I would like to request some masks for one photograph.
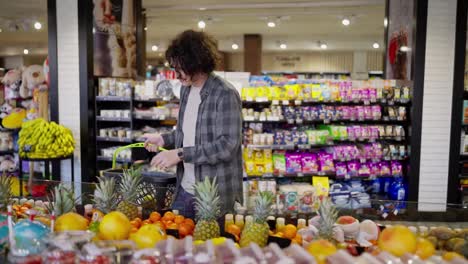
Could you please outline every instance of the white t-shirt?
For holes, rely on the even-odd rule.
[[[186,147],[194,146],[195,144],[196,126],[199,107],[201,102],[200,93],[202,87],[191,86],[184,114],[182,130],[184,135],[183,142],[183,146]],[[195,193],[194,189],[195,179],[195,167],[193,163],[184,163],[184,173],[181,184],[182,188],[187,192],[191,194]]]

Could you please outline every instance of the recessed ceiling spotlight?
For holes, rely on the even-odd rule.
[[[234,43],[233,43],[231,47],[232,47],[233,50],[237,50],[239,48],[238,44]]]
[[[146,27],[144,27],[144,31],[147,31],[148,28]]]
[[[287,48],[287,44],[283,43],[281,43],[280,46],[281,49],[286,49]]]
[[[198,23],[198,28],[203,29],[206,27],[206,23],[202,20],[201,19]]]
[[[28,49],[24,49],[23,52],[25,55],[29,54],[29,50]]]
[[[152,45],[151,50],[154,51],[158,51],[159,47],[156,45]]]
[[[42,28],[42,24],[41,23],[37,21],[37,22],[34,23],[34,27],[36,30],[40,30]]]
[[[384,27],[387,27],[388,25],[388,19],[386,18],[384,18]]]
[[[342,19],[342,24],[345,26],[349,26],[351,22],[350,19],[346,18]]]
[[[0,33],[3,31],[0,27]]]
[[[268,27],[272,28],[276,27],[276,23],[272,21],[269,21],[267,24]]]
[[[166,61],[164,64],[165,67],[169,67],[170,66],[169,62]]]
[[[380,47],[379,43],[375,42],[375,44],[374,42],[372,46],[374,49],[378,49]]]
[[[327,44],[323,43],[321,43],[320,46],[321,49],[327,49],[328,48]]]

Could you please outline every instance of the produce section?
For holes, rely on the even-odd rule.
[[[274,194],[268,191],[260,192],[256,199],[254,208],[245,215],[224,214],[222,227],[219,222],[220,217],[219,196],[216,179],[206,179],[196,185],[196,219],[185,218],[176,211],[151,211],[148,201],[139,203],[137,198],[142,188],[142,180],[139,169],[126,170],[119,178],[101,178],[93,193],[82,193],[79,197],[72,187],[62,184],[57,185],[45,199],[18,199],[11,194],[11,177],[0,177],[0,201],[4,226],[0,230],[4,242],[3,247],[8,250],[8,260],[14,263],[109,263],[178,263],[183,260],[192,263],[247,263],[261,263],[268,261],[295,263],[391,263],[467,263],[465,258],[468,254],[467,229],[454,229],[443,226],[429,228],[424,226],[381,225],[374,221],[343,214],[327,197],[318,197],[316,206],[311,214],[290,218],[273,212]],[[80,199],[92,202],[82,207],[77,203]]]

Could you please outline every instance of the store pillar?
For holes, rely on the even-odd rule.
[[[244,37],[244,71],[249,72],[253,75],[260,75],[262,66],[262,36],[258,34],[245,34]]]
[[[418,99],[422,100],[422,109],[420,147],[418,206],[418,211],[445,211],[447,199],[451,128],[454,66],[454,56],[457,9],[457,0],[427,0],[427,25],[425,35],[425,62],[416,65],[415,82],[415,89],[423,89],[423,95]],[[418,75],[418,71],[424,75]]]
[[[56,22],[56,53],[52,54],[51,67],[51,78],[55,73],[55,81],[58,88],[57,93],[52,96],[56,100],[57,104],[51,101],[51,107],[56,107],[56,109],[51,109],[52,119],[58,118],[58,122],[66,127],[70,128],[76,141],[75,151],[74,155],[75,161],[74,171],[76,176],[74,181],[81,182],[80,141],[80,98],[79,75],[79,66],[80,62],[78,56],[79,47],[78,34],[78,1],[72,0],[48,0],[55,3],[55,13],[49,13],[49,17],[55,16]],[[66,182],[71,181],[71,171],[72,167],[69,160],[61,162],[61,180]],[[53,12],[54,10],[48,10]]]

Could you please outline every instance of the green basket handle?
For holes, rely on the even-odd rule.
[[[115,150],[113,155],[112,162],[112,169],[115,169],[116,165],[116,161],[118,153],[119,153],[123,150],[131,148],[143,148],[145,147],[145,143],[141,142],[137,143],[136,143],[120,147]],[[157,148],[161,151],[166,151],[167,149],[161,147]]]

